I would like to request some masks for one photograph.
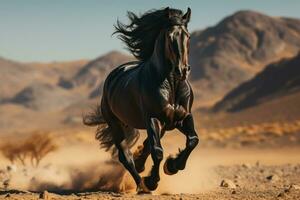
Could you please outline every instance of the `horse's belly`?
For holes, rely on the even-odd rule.
[[[143,129],[145,128],[144,117],[142,113],[142,109],[138,103],[139,102],[139,98],[138,89],[135,84],[133,79],[132,82],[129,82],[120,80],[118,84],[115,88],[112,94],[110,99],[111,109],[116,117],[125,124],[138,129]]]
[[[121,121],[125,124],[130,126],[134,128],[140,129],[144,129],[145,127],[144,120],[139,108],[131,102],[120,100],[121,101],[117,101],[113,107],[113,111],[114,113],[118,118]]]

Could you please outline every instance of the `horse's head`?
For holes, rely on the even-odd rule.
[[[190,72],[189,57],[189,51],[190,35],[187,29],[187,24],[189,23],[191,14],[191,10],[189,7],[187,11],[184,15],[173,15],[171,9],[167,8],[163,11],[165,11],[166,15],[169,20],[169,23],[165,31],[165,55],[167,60],[170,64],[174,73],[175,77],[181,80],[185,80]]]

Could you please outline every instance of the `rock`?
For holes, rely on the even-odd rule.
[[[260,166],[260,162],[258,160],[256,163],[256,167],[259,167]]]
[[[7,169],[8,172],[16,172],[17,170],[17,166],[15,165],[8,165],[6,169]]]
[[[43,190],[42,194],[41,192],[39,196],[40,199],[49,200],[51,199],[50,194],[49,192],[45,190],[44,192]]]
[[[222,180],[220,185],[221,187],[232,188],[232,189],[236,188],[236,186],[233,181],[232,181],[228,179],[223,179],[225,180]]]
[[[8,186],[9,188],[10,183],[10,179],[5,179],[7,180],[3,181],[3,185],[5,190],[7,190]]]
[[[235,180],[236,179],[240,179],[241,177],[238,175],[234,175]]]
[[[280,192],[277,196],[278,197],[284,197],[285,195],[285,193],[284,192]]]
[[[266,177],[266,179],[272,182],[275,182],[279,180],[281,178],[279,176],[275,174],[276,175],[271,175]]]
[[[232,194],[236,194],[236,190],[234,190],[230,193]]]
[[[289,186],[288,191],[296,190],[300,190],[300,185],[293,184]]]
[[[251,164],[247,163],[243,163],[245,164],[242,164],[242,167],[246,169],[250,169],[252,167]]]
[[[11,196],[9,193],[5,195],[5,198],[10,198]]]

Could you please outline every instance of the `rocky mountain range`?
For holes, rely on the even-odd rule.
[[[215,100],[221,97],[239,84],[253,77],[256,73],[260,71],[267,65],[286,57],[291,57],[297,54],[300,48],[300,20],[281,17],[272,17],[253,11],[241,11],[227,17],[214,26],[208,28],[202,31],[196,31],[192,33],[191,42],[190,61],[192,68],[191,78],[195,83],[199,97],[204,100],[209,99]]]
[[[279,85],[283,84],[288,85],[291,79],[290,74],[299,74],[296,64],[299,57],[295,57],[300,49],[300,20],[281,17],[272,17],[253,11],[240,11],[222,20],[216,25],[200,31],[196,31],[191,33],[190,62],[192,69],[190,78],[195,92],[195,108],[210,106],[219,101],[214,110],[231,111],[238,110],[248,106],[256,105],[256,99],[264,90],[254,92],[250,89],[262,84],[257,77],[263,77],[268,79],[267,88],[272,90],[273,79],[268,77],[278,76],[286,72],[285,78]],[[63,123],[68,119],[81,116],[83,109],[99,102],[103,82],[108,73],[115,67],[125,62],[135,60],[132,56],[113,51],[92,60],[83,60],[67,62],[39,63],[22,63],[0,58],[0,122],[0,130],[2,126],[8,127],[9,122],[13,127],[16,120],[25,116],[42,116],[46,119],[50,116],[58,124]],[[284,91],[288,88],[283,87],[279,89]],[[297,76],[293,76],[297,84]]]
[[[253,78],[243,83],[228,93],[221,101],[217,102],[213,108],[214,111],[227,111],[234,112],[238,111],[261,104],[268,101],[277,100],[285,96],[290,95],[296,93],[300,93],[300,52],[298,55],[292,58],[282,60],[278,62],[268,65],[263,71],[259,73]]]

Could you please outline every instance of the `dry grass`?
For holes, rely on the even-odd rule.
[[[6,158],[12,163],[21,163],[22,165],[26,165],[27,160],[28,161],[32,164],[30,165],[37,167],[43,158],[49,154],[50,153],[56,150],[58,147],[54,142],[52,137],[48,133],[34,132],[28,137],[24,139],[18,140],[13,140],[7,141],[2,145],[0,146],[0,150],[4,156]]]

